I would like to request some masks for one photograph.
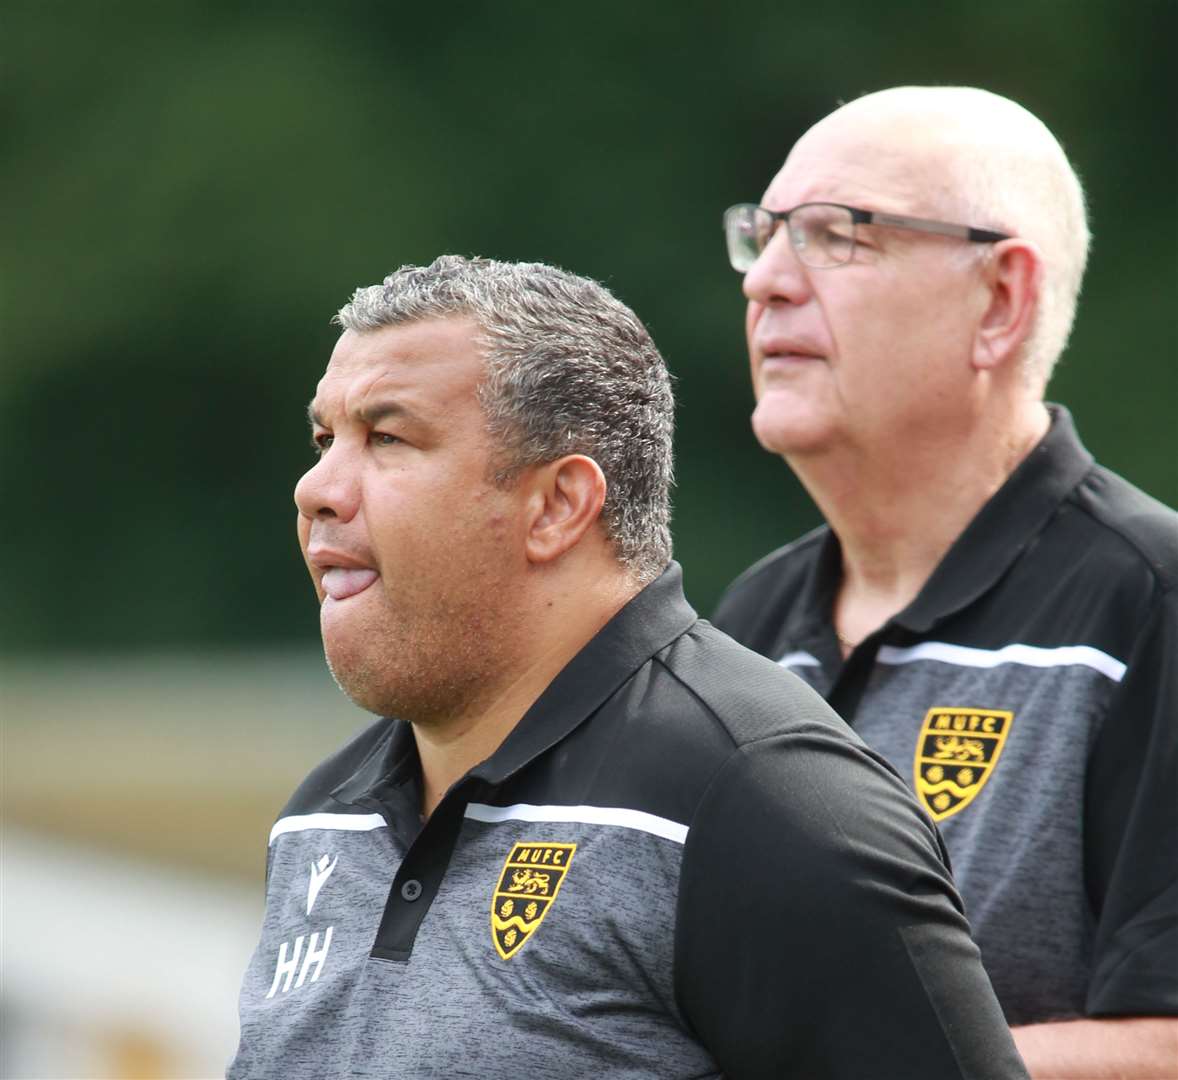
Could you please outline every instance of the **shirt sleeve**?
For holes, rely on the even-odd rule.
[[[1090,757],[1085,798],[1086,888],[1097,919],[1087,1009],[1092,1016],[1178,1015],[1178,591],[1161,592],[1144,621],[1124,675],[1113,696]]]
[[[823,733],[771,737],[739,749],[712,782],[690,827],[684,853],[676,927],[675,987],[685,1018],[731,1080],[791,1076],[855,1080],[872,1076],[927,1080],[1026,1078],[944,864],[939,837],[895,776],[857,742]]]

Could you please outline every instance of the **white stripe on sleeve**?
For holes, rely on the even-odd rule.
[[[349,814],[320,812],[304,815],[294,815],[281,818],[273,825],[268,843],[272,844],[277,837],[286,833],[298,832],[310,830],[367,831],[387,827],[387,823],[382,815],[374,813],[366,814]]]

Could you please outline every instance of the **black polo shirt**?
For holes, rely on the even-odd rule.
[[[698,620],[682,596],[679,569],[674,566],[627,605],[561,672],[496,752],[454,785],[425,824],[421,824],[418,760],[409,726],[383,719],[309,775],[271,832],[265,924],[241,994],[242,1042],[229,1076],[728,1077],[1020,1077],[1025,1075],[966,928],[935,831],[895,775],[802,682]]]
[[[1178,515],[1092,462],[1064,409],[1052,406],[1052,429],[955,542],[916,599],[843,661],[830,619],[842,571],[838,540],[824,527],[760,561],[733,584],[717,608],[715,624],[811,683],[871,746],[890,760],[940,826],[984,962],[1012,1024],[1073,1017],[1178,1013],[1178,536]]]

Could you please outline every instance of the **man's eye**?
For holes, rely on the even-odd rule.
[[[382,446],[390,446],[398,444],[402,441],[398,436],[385,432],[375,431],[371,433],[370,439],[375,445]]]
[[[335,437],[329,433],[316,433],[312,435],[311,444],[316,453],[320,455],[332,446]]]

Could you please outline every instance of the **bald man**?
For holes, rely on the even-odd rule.
[[[1178,515],[1092,461],[1065,410],[1042,399],[1072,323],[1090,242],[1083,193],[1063,151],[1045,125],[1014,102],[977,89],[907,87],[870,94],[836,110],[803,135],[757,205],[735,205],[724,216],[729,255],[748,300],[746,327],[756,405],[751,424],[763,448],[784,458],[819,506],[827,525],[757,562],[729,588],[713,618],[719,627],[807,680],[901,773],[942,831],[985,964],[1031,1074],[1038,1077],[1178,1077]]]

